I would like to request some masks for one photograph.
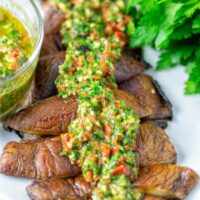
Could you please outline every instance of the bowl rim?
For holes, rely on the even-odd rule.
[[[14,73],[7,76],[3,79],[0,79],[0,85],[2,85],[7,82],[11,80],[16,76],[26,69],[27,69],[34,60],[37,55],[39,52],[40,51],[43,40],[44,35],[44,31],[43,18],[40,10],[38,5],[37,4],[34,0],[30,0],[31,5],[32,3],[33,8],[35,11],[39,21],[39,33],[35,48],[34,49],[31,55],[25,63],[17,70]]]

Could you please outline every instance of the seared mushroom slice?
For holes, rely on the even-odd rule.
[[[76,98],[71,96],[64,100],[56,96],[54,96],[47,99],[42,100],[23,110],[15,114],[7,119],[4,123],[5,128],[13,129],[19,131],[32,134],[38,134],[57,135],[61,133],[66,132],[69,124],[76,116],[77,107],[77,103]],[[146,117],[152,114],[152,111],[138,100],[135,96],[125,91],[117,90],[113,90],[114,94],[117,99],[124,100],[127,105],[133,109],[135,113],[142,117]]]
[[[59,200],[57,199],[64,200],[87,200],[91,199],[92,187],[89,183],[88,183],[81,177],[77,177],[74,179],[51,179],[44,181],[34,181],[31,185],[27,187],[27,192],[29,197],[33,200]]]
[[[76,98],[74,97],[70,97],[65,100],[62,99],[56,96],[54,96],[49,98],[38,102],[27,108],[15,114],[9,118],[4,122],[4,127],[15,130],[24,132],[30,134],[36,134],[57,135],[66,132],[68,126],[71,121],[76,118],[77,104]]]
[[[143,200],[156,200],[177,199],[181,200],[185,198],[188,193],[194,188],[199,178],[197,174],[192,170],[188,168],[174,165],[153,165],[148,167],[148,169],[141,169],[140,172],[139,179],[133,184],[139,187],[140,191],[143,191],[145,195]],[[27,192],[29,196],[32,200],[45,200],[50,199],[55,200],[60,198],[65,200],[72,199],[90,199],[92,191],[92,187],[80,177],[75,179],[53,179],[42,181],[34,181],[31,185],[27,187]],[[77,181],[78,178],[82,181]]]
[[[118,83],[129,79],[130,78],[135,75],[143,73],[146,70],[147,66],[144,62],[144,61],[141,60],[139,55],[132,49],[124,49],[120,58],[116,63],[115,66],[115,76],[116,80]]]
[[[78,175],[79,171],[76,166],[73,166],[66,157],[61,157],[60,153],[62,149],[62,142],[59,136],[54,138],[50,138],[27,141],[17,142],[11,142],[6,145],[4,149],[3,154],[0,158],[0,172],[8,175],[21,176],[40,179],[43,178],[63,176],[63,177],[74,176]],[[140,158],[139,162],[140,166],[144,166],[149,165],[155,163],[174,163],[176,160],[176,153],[174,147],[169,140],[163,130],[159,128],[152,125],[141,125],[140,130],[140,136],[138,136],[137,147],[136,153],[138,153]]]
[[[61,26],[65,19],[65,15],[61,10],[56,8],[52,6],[46,6],[45,10],[44,29],[45,33],[44,34],[44,38],[42,46],[40,55],[43,56],[49,55],[57,52],[64,49],[64,48],[61,42],[60,31]]]
[[[140,127],[138,137],[137,145],[140,161],[140,166],[145,166],[156,163],[165,164],[172,163],[176,163],[176,152],[173,145],[168,137],[164,131],[164,130],[156,126],[149,124],[141,124]]]
[[[173,145],[168,137],[164,131],[160,128],[151,124],[141,124],[140,127],[138,136],[137,147],[139,155],[140,161],[140,166],[143,166],[155,163],[160,163],[164,164],[169,163],[176,163],[176,159],[177,157],[175,149]],[[48,136],[43,135],[39,135],[23,134],[20,133],[20,137],[24,139],[36,139],[42,138]]]
[[[145,194],[148,194],[173,199],[180,199],[180,200],[184,199],[189,192],[193,189],[199,180],[199,176],[191,169],[186,167],[182,167],[174,165],[169,164],[165,165],[155,164],[157,165],[152,165],[144,168],[140,170],[138,180],[133,184],[136,186],[143,189]]]
[[[33,178],[41,179],[51,177],[74,177],[81,173],[80,172],[79,168],[71,164],[67,157],[63,157],[59,154],[62,150],[62,144],[59,136],[52,138],[36,140],[30,140],[18,142],[11,142],[7,144],[4,148],[3,154],[0,159],[0,172],[9,175],[19,176]]]
[[[52,55],[40,57],[37,67],[36,71],[35,80],[35,86],[32,92],[32,102],[46,98],[56,94],[57,92],[56,86],[55,85],[55,81],[58,75],[58,66],[64,63],[65,56],[65,52],[63,51],[59,51],[59,52],[52,54]]]
[[[161,90],[157,82],[154,81],[150,76],[144,75],[137,75],[128,80],[123,82],[119,84],[119,88],[130,92],[140,99],[146,106],[150,107],[153,111],[152,115],[147,118],[150,119],[172,119],[172,105]]]

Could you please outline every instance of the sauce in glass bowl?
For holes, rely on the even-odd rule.
[[[42,16],[37,5],[35,1],[29,0],[18,1],[8,0],[1,0],[0,3],[0,122],[14,112],[20,109],[22,104],[26,97],[31,86],[35,71],[43,39],[44,32],[43,27],[43,21]]]
[[[7,10],[1,7],[0,8],[0,48],[0,79],[4,78],[9,75],[12,74],[22,66],[24,62],[26,62],[30,56],[33,50],[33,46],[31,41],[31,37],[30,35],[23,24],[13,15]]]

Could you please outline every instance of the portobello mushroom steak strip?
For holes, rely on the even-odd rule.
[[[64,100],[56,96],[55,96],[39,101],[27,108],[13,115],[4,121],[4,127],[7,129],[12,129],[23,132],[29,134],[40,134],[55,135],[66,132],[67,128],[71,121],[76,118],[77,106],[77,102],[75,97],[71,96]],[[134,95],[128,92],[121,90],[112,90],[116,98],[125,102],[127,106],[131,107],[137,115],[141,118],[145,120],[151,118],[151,116],[156,115],[155,111],[158,113],[159,107],[157,111],[153,105],[154,110],[152,110],[152,105],[151,107],[147,106],[138,98]],[[162,106],[160,112],[164,109]]]
[[[142,102],[153,110],[152,115],[147,118],[152,120],[159,119],[172,119],[172,105],[162,91],[158,83],[151,78],[150,76],[146,75],[136,75],[138,76],[134,76],[126,81],[123,82],[119,84],[119,89],[121,89],[129,92],[134,95]]]
[[[79,169],[74,165],[72,165],[67,157],[62,157],[60,153],[62,149],[62,142],[60,137],[52,137],[50,138],[41,139],[35,140],[27,140],[19,142],[11,142],[6,145],[0,158],[0,172],[7,175],[19,176],[40,179],[52,177],[73,177],[79,175],[80,173]],[[174,147],[165,133],[161,128],[151,125],[145,124],[140,126],[137,143],[133,150],[137,152],[139,159],[138,161],[140,166],[144,166],[149,165],[155,163],[176,163],[176,153]]]
[[[137,187],[145,194],[144,198],[141,197],[141,199],[146,200],[156,200],[173,199],[177,199],[181,200],[185,198],[188,193],[194,188],[199,178],[197,174],[192,170],[186,167],[182,167],[174,165],[169,164],[165,165],[155,164],[157,165],[151,165],[142,169],[141,167],[139,179],[136,182],[132,183]],[[90,199],[93,187],[85,181],[82,177],[77,177],[74,179],[52,179],[41,181],[35,181],[27,187],[27,192],[29,196],[32,200],[54,200],[58,199],[69,200],[77,199],[83,200]]]

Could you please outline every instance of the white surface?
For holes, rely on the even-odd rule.
[[[183,83],[188,78],[181,67],[169,71],[157,72],[150,70],[147,73],[152,75],[158,81],[166,95],[170,100],[173,106],[174,118],[172,122],[169,122],[169,125],[166,131],[174,144],[176,148],[178,155],[178,164],[181,165],[190,167],[200,174],[200,95],[187,96],[183,95]],[[22,178],[8,177],[0,174],[0,200],[28,200],[25,189],[27,185],[31,183],[31,180],[23,179]],[[13,133],[6,132],[0,127],[0,153],[2,152],[4,145],[10,141],[20,139]],[[200,200],[200,182],[189,196],[188,196],[187,200]],[[146,58],[155,66],[156,54],[148,48],[146,50]]]

